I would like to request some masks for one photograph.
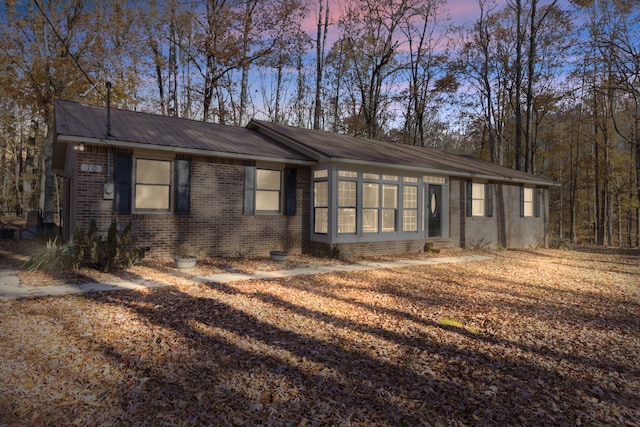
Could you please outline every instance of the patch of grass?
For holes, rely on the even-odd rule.
[[[438,322],[439,325],[444,326],[455,328],[457,328],[465,330],[474,334],[478,334],[478,331],[473,328],[465,326],[462,322],[456,319],[450,318],[444,318]]]

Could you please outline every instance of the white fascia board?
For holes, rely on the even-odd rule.
[[[107,146],[136,149],[155,150],[167,152],[183,154],[200,155],[211,157],[229,158],[247,160],[266,161],[302,165],[316,165],[318,162],[311,160],[303,160],[258,156],[248,154],[221,152],[199,149],[194,149],[151,144],[147,144],[109,139],[95,138],[64,135],[58,135],[58,141],[65,143],[78,144],[82,143],[90,145]]]

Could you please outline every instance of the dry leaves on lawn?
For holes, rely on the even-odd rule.
[[[111,292],[0,303],[0,407],[0,425],[348,425],[352,424],[399,425],[640,425],[640,368],[636,358],[640,351],[640,255],[538,250],[499,252],[489,261],[350,273],[340,273],[228,284],[196,283],[183,276],[173,280],[175,286],[142,292]],[[161,272],[169,282],[173,271]]]

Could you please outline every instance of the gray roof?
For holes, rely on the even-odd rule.
[[[363,164],[429,173],[435,173],[463,177],[474,177],[500,181],[509,181],[549,186],[556,185],[555,182],[546,178],[515,170],[470,156],[444,152],[436,149],[374,140],[314,130],[298,128],[253,119],[248,126],[303,152],[321,163],[333,163],[337,162]]]
[[[211,123],[116,109],[111,109],[111,134],[107,137],[107,107],[89,105],[66,101],[55,101],[55,112],[56,131],[59,142],[79,142],[83,139],[89,139],[92,143],[116,146],[133,146],[197,154],[218,155],[247,159],[258,159],[297,162],[308,162],[313,161],[309,157],[257,132],[241,127],[229,126]]]
[[[551,186],[557,185],[551,180],[501,166],[469,156],[449,153],[434,149],[380,141],[253,120],[245,128],[116,109],[111,109],[111,132],[107,137],[107,108],[66,101],[55,101],[56,139],[54,143],[54,168],[61,170],[64,164],[64,149],[60,143],[78,143],[83,142],[108,146],[146,148],[167,151],[242,159],[269,160],[289,163],[310,164],[344,163],[430,174],[434,174]]]

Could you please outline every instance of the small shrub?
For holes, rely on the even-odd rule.
[[[489,250],[491,245],[491,241],[487,240],[483,237],[481,237],[477,239],[467,239],[465,247],[466,249],[474,251],[487,251]]]
[[[550,247],[554,249],[569,250],[573,250],[574,248],[572,243],[570,239],[560,238],[556,238],[550,243]]]
[[[118,235],[116,222],[112,221],[106,237],[98,236],[96,221],[92,219],[86,236],[81,226],[77,224],[70,242],[63,245],[58,245],[57,238],[48,242],[47,247],[35,253],[22,267],[29,271],[41,270],[50,271],[61,269],[88,267],[107,272],[111,271],[116,267],[128,268],[138,263],[144,256],[148,248],[133,247],[136,241],[131,234],[132,224],[128,224],[120,235]]]
[[[237,247],[239,248],[235,248],[234,253],[235,251],[235,258],[239,260],[245,260],[248,256],[251,251],[251,249],[242,249],[242,247]]]
[[[23,264],[22,268],[27,271],[43,271],[47,272],[52,271],[68,269],[74,266],[74,259],[69,251],[69,247],[65,245],[59,245],[57,242],[57,237],[52,240],[49,240],[46,246],[33,254],[28,261]]]
[[[340,245],[338,244],[333,244],[335,245],[331,245],[329,252],[329,258],[335,259],[339,259],[343,257],[342,249]]]

